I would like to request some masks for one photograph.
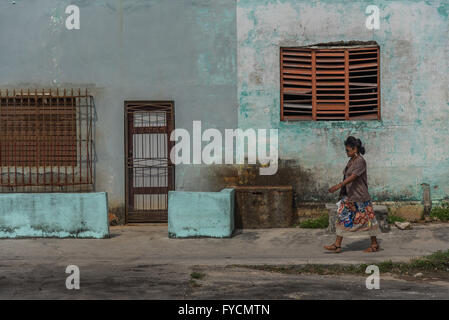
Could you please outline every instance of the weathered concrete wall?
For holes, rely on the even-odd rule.
[[[202,0],[180,1],[148,0],[43,0],[39,1],[23,0],[19,1],[1,1],[0,6],[0,88],[23,88],[88,87],[94,96],[97,115],[95,136],[96,166],[96,191],[107,191],[112,211],[120,215],[124,210],[124,100],[175,100],[175,127],[191,130],[193,120],[201,120],[204,128],[235,128],[237,124],[236,73],[236,45],[235,2],[226,0]],[[210,190],[214,180],[208,178],[209,171],[202,166],[178,166],[176,170],[176,190]],[[80,30],[69,31],[65,27],[65,9],[70,3],[80,7]]]
[[[234,230],[234,213],[235,191],[231,188],[227,188],[219,192],[197,192],[169,191],[168,202],[168,229],[169,237],[174,238],[197,237],[201,236],[212,237],[230,237]]]
[[[103,238],[109,236],[108,215],[107,196],[105,192],[99,193],[22,193],[0,194],[0,238],[39,237],[55,237],[62,238],[66,237],[87,238]]]
[[[276,177],[258,177],[267,183],[294,185],[297,199],[301,201],[326,201],[336,197],[327,193],[328,186],[340,180],[346,160],[342,142],[349,133],[358,136],[366,143],[370,190],[375,200],[421,200],[421,183],[430,183],[433,200],[443,199],[449,192],[449,177],[448,68],[448,1],[376,1],[381,10],[381,29],[373,31],[365,29],[365,9],[372,1],[328,0],[238,0],[195,0],[187,1],[137,0],[21,0],[0,2],[0,88],[88,87],[94,96],[97,115],[95,138],[96,191],[108,191],[110,210],[122,218],[124,210],[123,100],[175,100],[176,127],[191,130],[192,120],[201,120],[204,128],[279,128],[280,162],[286,164]],[[382,121],[332,122],[279,122],[279,46],[298,46],[340,40],[376,40],[381,46]],[[176,169],[176,190],[219,191],[225,184],[226,177],[235,178],[236,167],[221,165],[179,165]],[[79,5],[81,12],[81,29],[70,31],[65,28],[65,8],[70,4]]]
[[[279,153],[281,160],[292,162],[291,176],[297,176],[296,190],[300,190],[300,198],[304,201],[320,201],[333,199],[337,196],[328,194],[327,189],[341,180],[343,169],[347,161],[343,143],[347,135],[355,135],[365,142],[370,192],[375,200],[422,200],[421,183],[428,183],[431,187],[432,200],[437,200],[449,196],[449,139],[448,66],[449,46],[448,41],[449,25],[448,18],[449,6],[447,1],[375,1],[327,0],[323,1],[307,0],[241,0],[237,2],[238,62],[239,128],[279,128]],[[342,40],[376,41],[380,45],[381,59],[381,121],[295,122],[280,122],[280,87],[279,46],[301,46]],[[365,26],[365,8],[372,3],[380,7],[380,30],[368,30]]]

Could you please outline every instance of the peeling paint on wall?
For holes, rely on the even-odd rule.
[[[349,135],[357,135],[366,145],[370,194],[376,200],[421,200],[421,183],[441,186],[432,193],[432,199],[443,199],[449,195],[449,148],[448,67],[447,58],[448,54],[447,37],[448,32],[447,1],[376,1],[381,10],[381,30],[374,31],[365,29],[365,9],[372,1],[295,1],[291,0],[269,1],[240,0],[237,4],[238,72],[239,128],[279,128],[280,156],[283,160],[290,159],[309,171],[312,177],[303,188],[303,200],[323,200],[328,197],[327,188],[341,180],[342,171],[347,161],[342,141]],[[373,40],[381,45],[381,121],[340,121],[336,122],[290,121],[280,122],[280,85],[279,46],[305,46],[320,42],[347,41],[352,40],[366,41]]]

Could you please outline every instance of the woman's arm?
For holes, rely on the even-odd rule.
[[[345,185],[351,182],[357,178],[358,176],[354,174],[352,174],[348,177],[342,182],[338,184],[331,187],[328,191],[331,193],[332,193],[343,187]]]

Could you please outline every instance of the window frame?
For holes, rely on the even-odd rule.
[[[332,46],[280,47],[279,53],[280,69],[280,121],[362,121],[381,120],[380,69],[380,47],[376,44],[368,44],[353,46]],[[335,98],[328,105],[317,97]],[[327,85],[323,86],[323,78],[331,79]],[[317,73],[317,56],[321,64],[318,68],[321,72]],[[320,76],[320,73],[329,75],[336,78]],[[298,98],[286,100],[286,95]],[[295,101],[290,106],[286,106],[287,101]],[[328,90],[333,94],[323,94],[324,90]],[[349,81],[356,78],[363,82]],[[333,70],[337,70],[339,74],[332,74]],[[341,83],[331,85],[334,80]],[[353,98],[361,95],[362,100]],[[357,76],[358,72],[363,76]]]

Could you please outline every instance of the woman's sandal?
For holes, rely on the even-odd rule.
[[[330,251],[334,251],[336,253],[340,253],[341,251],[341,246],[337,246],[334,244],[333,244],[329,246],[324,246],[325,249]]]
[[[380,250],[378,249],[380,249],[378,244],[374,245],[369,245],[371,246],[363,251],[368,253],[371,252],[376,252]]]

